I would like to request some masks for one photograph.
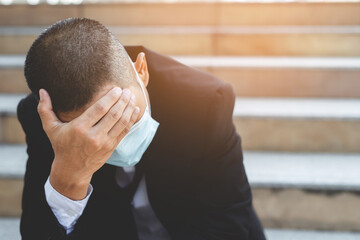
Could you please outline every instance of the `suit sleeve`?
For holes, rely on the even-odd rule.
[[[17,110],[18,121],[19,120],[26,135],[27,152],[28,156],[26,167],[22,200],[22,213],[21,217],[20,230],[23,240],[38,239],[62,239],[65,235],[65,231],[59,223],[53,213],[46,201],[44,189],[44,185],[46,180],[49,175],[53,156],[51,145],[42,129],[41,121],[38,115],[34,113],[34,108],[36,111],[36,104],[25,97],[18,105]]]
[[[206,122],[207,142],[208,146],[201,160],[199,165],[195,166],[197,179],[195,193],[193,197],[193,210],[188,218],[189,220],[185,226],[179,231],[175,239],[201,240],[246,239],[265,239],[261,226],[252,207],[252,199],[250,187],[248,183],[243,164],[243,158],[241,144],[241,138],[237,133],[233,121],[233,112],[235,100],[235,94],[230,84],[222,83],[215,93],[206,118]]]

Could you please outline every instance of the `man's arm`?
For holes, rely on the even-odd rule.
[[[44,188],[45,181],[50,176],[50,183],[59,194],[75,201],[83,199],[87,194],[92,174],[104,164],[114,150],[108,146],[110,142],[114,149],[134,123],[139,113],[139,109],[135,106],[130,94],[122,94],[114,89],[99,100],[74,121],[67,123],[62,123],[52,111],[50,97],[43,94],[39,104],[34,101],[30,104],[23,99],[18,106],[18,118],[26,134],[28,158],[23,195],[23,212],[21,222],[21,232],[24,239],[78,239],[83,234],[78,231],[74,234],[67,235],[54,213],[60,210],[65,211],[69,209],[58,209],[59,206],[49,205]],[[83,133],[75,137],[73,132],[78,133],[80,126]],[[113,111],[121,113],[114,116]],[[94,138],[98,144],[94,147]],[[38,109],[39,115],[33,109]],[[87,124],[89,129],[84,129]],[[102,133],[96,132],[95,128]]]
[[[48,205],[45,196],[44,185],[49,175],[53,157],[54,157],[51,145],[43,130],[42,131],[41,121],[36,111],[36,100],[29,95],[26,99],[21,100],[17,108],[17,115],[19,120],[26,135],[27,151],[28,157],[25,174],[22,201],[22,212],[20,229],[23,240],[42,239],[52,239],[56,238],[61,239],[65,239],[65,231]]]
[[[192,167],[196,172],[193,173],[197,180],[196,189],[192,189],[196,194],[191,196],[194,209],[191,213],[186,224],[178,228],[176,233],[172,236],[174,239],[201,240],[222,240],[255,239],[260,240],[265,239],[259,222],[253,209],[251,191],[246,175],[243,164],[243,158],[241,144],[241,138],[237,133],[233,121],[233,112],[235,100],[235,94],[231,86],[226,83],[222,83],[215,93],[210,105],[205,124],[206,132],[206,137],[208,146],[202,158]]]

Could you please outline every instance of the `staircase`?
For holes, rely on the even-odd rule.
[[[140,44],[173,57],[181,62],[214,74],[232,85],[237,95],[234,112],[234,125],[241,136],[244,150],[244,162],[253,191],[255,207],[270,240],[325,239],[333,240],[360,239],[360,6],[360,2],[277,2],[265,3],[255,2],[239,3],[219,0],[194,2],[157,0],[150,3],[139,1],[131,3],[120,3],[116,1],[101,3],[86,1],[79,5],[54,5],[42,4],[34,6],[21,3],[0,6],[0,239],[19,239],[18,227],[21,210],[21,197],[26,160],[24,134],[16,117],[16,107],[19,100],[29,92],[23,74],[23,66],[26,52],[38,34],[47,26],[67,17],[87,17],[96,19],[108,26],[124,45]]]

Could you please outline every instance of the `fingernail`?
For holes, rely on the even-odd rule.
[[[122,91],[120,87],[115,87],[115,90],[114,90],[116,94],[120,95]]]
[[[134,111],[137,115],[140,111],[139,107],[136,107]]]
[[[42,100],[43,92],[43,90],[41,88],[39,91],[40,102]]]
[[[130,94],[130,90],[126,89],[124,89],[123,93],[126,95]]]
[[[134,101],[135,99],[135,95],[132,94],[131,99],[131,101]]]

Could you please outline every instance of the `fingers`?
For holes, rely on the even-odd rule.
[[[37,107],[37,110],[41,119],[44,130],[47,131],[61,123],[61,122],[53,111],[53,109],[50,96],[49,95],[46,90],[42,89],[39,90],[40,99],[39,103]]]
[[[113,127],[109,132],[108,135],[110,139],[116,139],[116,142],[119,143],[123,137],[127,134],[136,121],[139,115],[140,111],[139,107],[132,106],[130,103],[127,107],[119,120]]]
[[[118,87],[114,87],[116,88],[111,89],[106,95],[101,98],[91,106],[82,114],[75,120],[80,121],[81,121],[85,123],[88,127],[91,127],[101,119],[118,100],[119,99],[122,92],[122,90]]]
[[[124,117],[123,119],[122,116],[126,108],[130,108],[132,109],[132,111],[135,106],[135,96],[131,93],[129,89],[124,89],[120,98],[111,108],[106,114],[100,121],[100,122],[96,124],[97,125],[93,127],[96,129],[94,130],[99,132],[108,134],[109,130],[119,121],[124,121]],[[126,124],[128,123],[123,123]]]

